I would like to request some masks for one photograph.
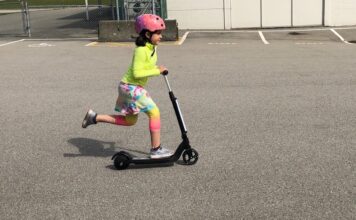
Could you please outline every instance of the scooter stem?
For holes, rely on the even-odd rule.
[[[187,139],[186,135],[187,131],[187,129],[184,121],[183,116],[180,109],[177,98],[175,97],[173,92],[170,86],[167,75],[168,73],[168,71],[165,71],[163,74],[167,86],[169,91],[169,95],[174,108],[179,125],[182,135],[183,139]]]
[[[172,90],[169,83],[167,75],[164,75],[164,78],[169,91],[170,93]]]

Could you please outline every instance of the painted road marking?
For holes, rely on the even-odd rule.
[[[190,32],[188,31],[186,32],[185,33],[182,38],[178,41],[178,45],[182,45],[186,39],[188,35]]]
[[[84,45],[87,46],[96,47],[100,46],[111,47],[119,47],[121,46],[130,47],[134,46],[134,43],[132,42],[121,42],[123,43],[119,42],[91,42],[91,43]]]
[[[98,38],[32,38],[30,39],[25,39],[23,40],[30,41],[85,41],[98,40]]]
[[[235,45],[239,43],[229,42],[211,42],[207,44],[212,45]]]
[[[322,45],[325,43],[319,42],[297,42],[294,44],[301,45]]]
[[[41,43],[39,44],[31,44],[27,46],[30,47],[51,47],[56,46],[51,44],[45,43]]]
[[[333,29],[330,29],[340,40],[347,44],[352,44],[350,43],[343,38],[340,34]]]
[[[259,35],[261,38],[264,44],[269,44],[269,43],[265,38],[262,32],[263,31],[258,31]]]
[[[3,44],[0,45],[0,47],[12,44],[24,41],[26,39],[22,39],[20,40],[14,41]]]
[[[97,42],[92,42],[85,45],[86,46],[96,46],[97,44]]]

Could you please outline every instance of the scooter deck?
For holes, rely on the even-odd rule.
[[[137,164],[148,164],[165,163],[172,163],[176,161],[174,155],[173,155],[169,157],[159,158],[141,157],[135,157],[135,156],[131,159],[130,163]]]
[[[140,157],[125,151],[121,151],[118,153],[116,154],[123,154],[127,156],[130,160],[129,163],[136,164],[145,164],[164,163],[172,163],[178,160],[182,152],[177,150],[172,156],[160,158],[152,158],[148,156],[145,157],[145,156]]]

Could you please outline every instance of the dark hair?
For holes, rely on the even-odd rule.
[[[142,30],[139,35],[136,39],[135,43],[137,47],[138,46],[145,46],[147,42],[150,42],[150,39],[147,38],[146,33],[150,31],[146,30]]]

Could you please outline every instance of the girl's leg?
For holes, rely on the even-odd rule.
[[[131,126],[137,123],[138,115],[128,115],[124,116],[120,115],[97,115],[96,118],[96,122],[101,122],[113,124],[124,126]]]
[[[161,146],[160,137],[160,114],[159,109],[156,107],[145,113],[148,115],[149,119],[149,127],[151,135],[151,146],[150,157],[155,159],[172,156],[174,154],[170,150],[166,149]]]
[[[82,123],[82,127],[85,128],[89,126],[90,125],[98,123],[96,122],[101,122],[119,125],[126,126],[130,126],[134,125],[137,121],[138,117],[138,115],[128,115],[124,116],[120,115],[98,115],[97,113],[90,109],[85,116],[83,121]]]
[[[152,148],[156,148],[160,147],[160,126],[161,128],[160,119],[160,112],[158,108],[159,107],[156,107],[147,112],[145,113],[148,115],[149,119],[149,128],[151,136],[151,146]]]

